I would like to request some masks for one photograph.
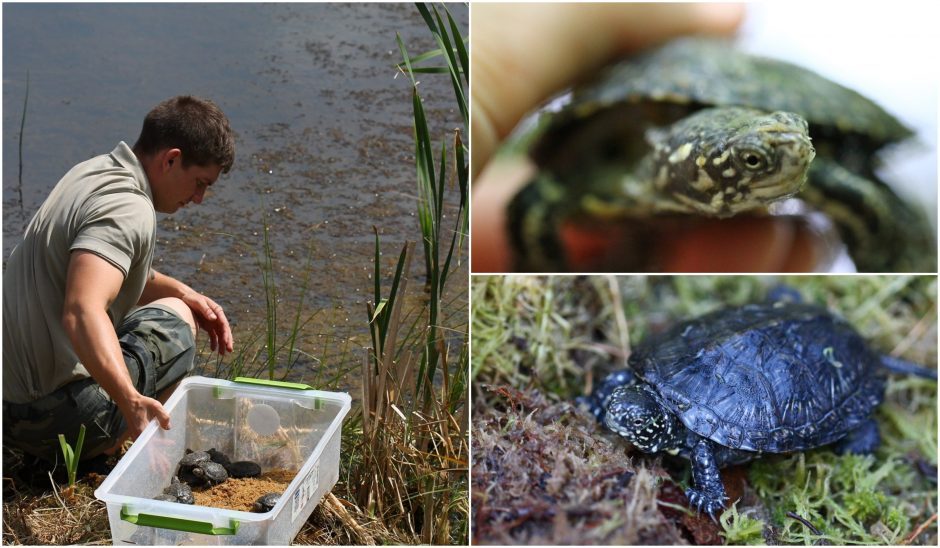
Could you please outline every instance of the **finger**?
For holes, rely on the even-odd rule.
[[[219,341],[219,350],[220,354],[223,354],[232,352],[234,343],[233,336],[230,325],[224,311],[219,307],[219,322],[220,328]]]
[[[678,272],[800,272],[813,271],[828,261],[825,239],[800,217],[775,217],[738,217],[724,220],[704,219],[684,219],[666,223],[653,224],[631,221],[575,225],[571,223],[564,225],[560,233],[572,271],[655,271]]]
[[[508,236],[508,231],[506,214],[508,203],[518,191],[535,173],[534,167],[523,158],[515,158],[507,160],[493,161],[481,174],[471,196],[471,209],[473,236],[470,241],[471,249],[472,271],[478,273],[511,271],[513,266]]]
[[[156,400],[152,400],[153,404],[152,410],[153,418],[156,418],[160,426],[165,430],[170,430],[170,416],[161,403]]]
[[[206,330],[210,340],[210,350],[215,352],[218,347],[218,337],[216,333],[214,325],[209,325]]]
[[[674,238],[666,245],[660,263],[665,271],[674,272],[767,272],[814,271],[822,253],[818,250],[817,237],[807,230],[807,225],[792,217],[744,217],[720,221],[704,222]]]
[[[221,307],[212,301],[211,299],[205,298],[205,302],[203,306],[203,314],[208,320],[212,321],[216,321],[218,316],[216,310],[221,310]]]
[[[472,174],[477,175],[498,144],[511,130],[523,115],[552,95],[593,71],[616,55],[642,48],[676,35],[689,33],[728,34],[738,26],[743,15],[743,6],[735,4],[633,4],[519,4],[475,3],[471,6],[473,20],[471,70],[473,75],[471,131],[473,135]]]

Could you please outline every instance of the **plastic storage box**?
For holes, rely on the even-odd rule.
[[[171,430],[165,431],[152,421],[94,494],[107,505],[113,544],[118,545],[231,545],[254,544],[285,545],[291,542],[322,497],[331,490],[338,478],[342,421],[350,407],[351,399],[348,394],[314,390],[305,385],[240,378],[233,381],[198,377],[185,378],[164,406],[171,416]],[[228,454],[233,461],[250,460],[260,463],[264,473],[272,469],[296,470],[296,474],[273,509],[264,514],[152,500],[169,485],[177,464],[187,449],[202,450],[214,448]]]

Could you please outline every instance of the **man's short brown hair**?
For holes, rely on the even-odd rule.
[[[133,148],[136,153],[143,155],[149,155],[168,148],[177,148],[181,150],[181,158],[184,166],[196,165],[200,166],[217,165],[221,167],[223,173],[228,173],[234,161],[234,137],[227,117],[213,101],[193,96],[177,96],[159,103],[145,117],[140,135]]]

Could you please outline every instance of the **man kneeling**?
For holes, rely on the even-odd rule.
[[[232,333],[221,306],[183,283],[152,269],[156,238],[156,212],[172,213],[191,202],[199,204],[221,172],[228,172],[234,160],[234,138],[225,115],[212,101],[181,95],[161,103],[147,114],[140,136],[132,149],[121,141],[112,152],[76,165],[60,180],[30,222],[23,237],[10,256],[3,279],[3,443],[52,462],[59,452],[58,433],[74,444],[83,423],[86,428],[82,459],[115,451],[126,438],[135,439],[154,417],[164,429],[170,428],[169,416],[162,404],[193,366],[197,325],[207,331],[212,349],[224,354],[233,350]]]

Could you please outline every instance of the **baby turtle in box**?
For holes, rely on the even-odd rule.
[[[231,462],[229,457],[224,453],[215,449],[216,448],[211,448],[206,451],[212,461],[222,465],[222,466],[227,467]]]
[[[281,493],[273,492],[272,493],[268,493],[260,497],[254,502],[252,511],[262,513],[271,511],[280,499]]]
[[[911,364],[875,354],[850,324],[820,307],[801,303],[753,304],[720,310],[677,325],[659,335],[646,340],[634,350],[629,359],[631,370],[614,373],[601,383],[589,400],[594,414],[608,428],[624,437],[642,451],[650,453],[665,451],[691,460],[693,485],[686,493],[692,506],[711,515],[723,508],[727,499],[718,470],[723,466],[746,462],[765,453],[787,453],[835,443],[838,452],[871,453],[881,441],[871,413],[884,397],[884,382],[879,366],[904,366],[908,371],[935,377],[936,371],[912,371]]]
[[[571,101],[558,112],[546,115],[533,137],[530,153],[540,172],[510,203],[509,231],[520,271],[559,271],[568,268],[557,229],[568,220],[638,219],[646,223],[659,215],[689,214],[720,218],[754,210],[795,195],[832,219],[859,271],[936,271],[935,235],[922,210],[905,202],[875,175],[877,150],[911,136],[911,131],[869,99],[806,69],[780,61],[743,53],[722,40],[686,37],[607,68],[596,79],[574,90]]]
[[[229,476],[226,470],[222,465],[212,461],[207,462],[193,467],[192,474],[198,478],[201,482],[213,485],[221,483],[227,480]]]
[[[258,463],[247,460],[232,462],[226,454],[219,451],[214,448],[212,448],[207,451],[212,461],[221,465],[224,467],[229,477],[236,478],[242,478],[257,477],[261,475],[262,469]]]
[[[261,466],[257,463],[252,461],[237,461],[225,467],[229,475],[234,478],[247,478],[260,476],[262,472]]]
[[[211,461],[209,454],[204,451],[192,451],[187,448],[187,452],[180,460],[177,469],[177,475],[182,481],[191,485],[198,485],[203,483],[202,478],[196,475],[193,471],[196,467],[200,467]]]
[[[171,485],[164,489],[163,493],[154,498],[159,500],[182,503],[183,504],[194,504],[195,500],[189,485],[180,481],[178,477],[174,476],[171,481]]]

